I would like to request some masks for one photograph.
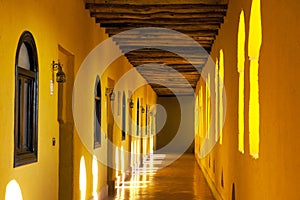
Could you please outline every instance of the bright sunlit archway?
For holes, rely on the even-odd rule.
[[[92,165],[93,183],[93,195],[94,199],[95,199],[99,198],[96,196],[98,196],[97,192],[98,182],[98,164],[96,156],[94,154],[93,158]]]
[[[86,194],[86,186],[87,182],[86,173],[86,168],[84,156],[81,156],[80,163],[80,170],[79,181],[79,185],[81,200],[85,200]]]
[[[17,181],[16,180],[12,180],[7,184],[6,189],[5,196],[5,200],[23,200],[21,189]]]

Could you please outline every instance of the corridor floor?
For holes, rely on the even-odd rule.
[[[193,154],[185,154],[170,165],[164,168],[156,170],[155,172],[148,169],[150,167],[137,169],[132,175],[131,180],[127,181],[117,189],[117,192],[115,196],[108,199],[123,200],[138,200],[142,199],[151,200],[167,200],[171,199],[190,200],[209,200],[214,199],[212,194],[196,161]],[[163,155],[155,155],[152,167],[152,169],[159,165],[159,162],[164,162],[170,157]]]

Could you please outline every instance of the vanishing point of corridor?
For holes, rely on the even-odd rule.
[[[153,155],[153,165],[151,168],[150,160],[146,161],[144,166],[134,171],[130,180],[126,181],[117,188],[115,197],[110,197],[106,200],[142,200],[140,199],[155,200],[179,199],[186,200],[213,200],[214,198],[197,163],[193,154],[185,154],[170,165],[164,168],[156,170],[163,162],[165,162],[173,156],[167,155]]]

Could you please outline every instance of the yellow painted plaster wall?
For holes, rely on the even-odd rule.
[[[299,188],[300,172],[299,174],[300,161],[298,153],[300,149],[299,144],[299,130],[298,126],[300,111],[298,104],[300,99],[299,80],[300,71],[299,66],[300,62],[298,58],[300,53],[299,38],[300,29],[299,24],[299,2],[293,1],[277,1],[267,0],[261,1],[262,43],[259,59],[259,91],[260,113],[260,131],[259,156],[256,160],[249,152],[249,74],[250,62],[248,57],[249,33],[249,25],[251,0],[243,1],[230,1],[228,11],[212,51],[211,58],[218,58],[220,49],[224,50],[225,68],[225,86],[227,98],[227,109],[225,122],[223,130],[223,145],[218,144],[208,156],[198,160],[202,168],[214,189],[217,199],[233,199],[232,185],[235,184],[235,199],[298,199],[300,195]],[[246,44],[245,53],[245,126],[245,150],[244,154],[238,151],[238,96],[239,86],[237,66],[237,36],[239,15],[244,9],[245,17]],[[205,86],[205,83],[200,81],[197,89],[200,93],[200,85]],[[196,144],[201,144],[201,138]]]
[[[54,86],[54,95],[50,95],[49,84],[51,77],[51,62],[58,59],[58,46],[60,45],[71,53],[75,59],[74,67],[75,74],[83,60],[92,49],[107,37],[103,29],[99,29],[99,24],[95,24],[94,20],[89,16],[89,12],[84,9],[84,1],[78,0],[50,1],[52,0],[38,1],[33,0],[23,1],[14,0],[12,1],[0,1],[0,8],[2,15],[0,22],[0,54],[2,74],[1,78],[0,91],[1,98],[0,103],[0,118],[1,122],[0,131],[0,140],[2,144],[0,148],[0,199],[4,199],[6,186],[10,180],[14,179],[19,183],[22,193],[24,199],[50,199],[48,200],[58,199],[58,186],[59,153],[58,144],[59,132],[57,118],[57,82]],[[38,54],[39,74],[38,145],[38,162],[20,167],[13,168],[14,134],[14,90],[15,58],[18,41],[23,31],[29,30],[33,35],[36,43]],[[74,199],[80,199],[79,186],[79,173],[80,159],[83,154],[85,158],[87,173],[87,187],[86,198],[90,198],[92,194],[92,155],[84,146],[81,142],[75,130],[74,131],[74,169],[73,173],[74,175]],[[112,65],[119,67],[118,69],[114,68],[106,74],[103,80],[107,77],[111,77],[117,81],[121,74],[132,67],[124,58],[121,58]],[[99,173],[98,193],[106,184],[106,167],[98,161]],[[148,91],[139,94],[151,104],[155,103],[156,96],[149,86],[145,86],[143,90]],[[57,141],[56,146],[52,146],[52,139],[54,136]],[[105,91],[106,83],[101,80],[102,86],[102,91]],[[101,122],[105,125],[106,119],[104,114]],[[105,112],[104,105],[102,103],[102,112]],[[103,140],[101,144],[106,144]]]
[[[189,117],[194,115],[193,109],[194,107],[193,103],[194,97],[192,96],[180,96],[178,97],[158,97],[157,101],[165,110],[165,115],[167,116],[161,115],[157,115],[157,126],[161,128],[157,134],[157,149],[161,149],[170,143],[174,139],[176,135],[180,135],[181,133],[180,141],[185,141],[188,137],[193,135],[193,125],[194,121]],[[171,145],[166,153],[182,153],[186,152],[191,154],[195,148],[192,140],[190,146],[187,146],[187,143],[176,143],[176,145]],[[164,120],[165,116],[167,118]]]

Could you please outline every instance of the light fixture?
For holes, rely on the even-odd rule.
[[[129,104],[130,108],[134,108],[134,104],[132,100],[133,99],[130,99],[130,103]]]
[[[58,60],[58,64],[57,62],[56,64],[54,60],[52,63],[52,80],[54,76],[54,71],[57,71],[56,76],[56,82],[61,83],[67,82],[66,81],[66,76],[64,72],[62,70],[62,66]]]
[[[106,94],[105,92],[106,96],[109,96],[111,101],[114,101],[115,99],[115,94],[113,90],[113,88],[106,88]]]
[[[141,107],[141,112],[144,113],[145,113],[145,109],[142,105]]]

